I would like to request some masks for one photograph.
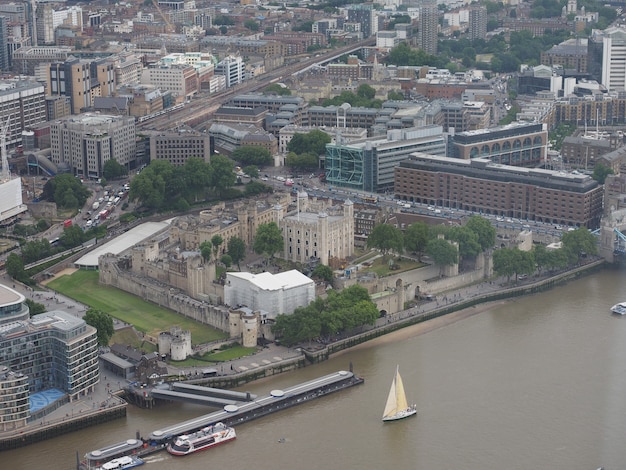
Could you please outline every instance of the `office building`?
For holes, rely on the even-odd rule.
[[[603,37],[602,77],[602,84],[610,91],[614,90],[618,91],[622,91],[626,90],[626,29],[619,27],[613,27],[605,30]]]
[[[506,165],[534,167],[545,162],[548,134],[545,124],[515,122],[507,125],[458,133],[453,136],[449,156],[460,159],[487,158],[494,162]]]
[[[202,160],[206,163],[210,163],[211,151],[210,139],[209,135],[199,133],[190,129],[180,129],[158,132],[150,132],[150,160],[166,160],[176,166],[183,166],[189,158],[198,158]]]
[[[228,88],[242,83],[244,79],[245,64],[241,56],[227,56],[218,63],[215,67],[215,75],[220,75],[225,77],[226,81],[226,87]]]
[[[104,165],[108,160],[113,159],[120,164],[129,168],[135,156],[135,117],[101,115],[101,114],[86,113],[82,115],[66,118],[52,122],[50,127],[51,147],[51,160],[58,166],[65,168],[75,175],[85,178],[101,178]]]
[[[164,92],[169,91],[175,96],[185,99],[194,95],[199,91],[199,86],[198,75],[193,66],[182,64],[174,64],[172,65],[159,65],[153,66],[143,69],[142,73],[141,84],[154,86]]]
[[[395,194],[400,199],[481,213],[541,222],[586,227],[592,229],[598,228],[602,216],[603,188],[591,176],[532,168],[522,168],[494,163],[484,158],[462,160],[416,153],[395,168]]]
[[[44,90],[43,85],[34,81],[13,79],[0,80],[0,123],[6,123],[8,118],[9,126],[6,137],[6,144],[9,149],[20,144],[22,140],[22,132],[39,123],[46,121],[46,110]]]
[[[337,143],[333,144],[327,144],[325,161],[326,181],[334,186],[369,192],[382,192],[394,190],[394,168],[402,161],[406,159],[414,152],[422,152],[434,155],[446,155],[446,143],[441,126],[434,125],[417,128],[390,130],[384,138],[378,137],[373,137],[360,141],[356,141],[346,144]]]

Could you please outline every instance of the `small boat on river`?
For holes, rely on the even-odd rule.
[[[393,380],[387,400],[382,419],[384,421],[393,421],[402,419],[417,414],[416,405],[408,405],[403,383],[399,372],[399,368],[398,366]]]
[[[171,454],[177,456],[181,456],[204,450],[229,441],[236,438],[236,434],[234,428],[227,426],[220,422],[214,425],[206,427],[194,433],[181,435],[175,438],[174,441],[167,445],[167,451]]]
[[[105,463],[99,469],[106,470],[123,470],[133,468],[144,464],[144,462],[141,458],[134,456],[122,456]]]
[[[610,309],[612,313],[620,315],[626,315],[626,302],[622,302],[617,304],[616,304]]]

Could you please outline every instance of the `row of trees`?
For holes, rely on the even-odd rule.
[[[379,224],[374,228],[367,241],[367,247],[378,249],[385,256],[392,252],[400,254],[406,251],[416,253],[421,261],[422,254],[428,254],[436,264],[443,267],[459,262],[459,258],[473,258],[483,251],[494,246],[496,234],[496,230],[488,220],[479,216],[471,216],[464,226],[450,227],[442,225],[430,226],[423,222],[417,222],[408,226],[404,232],[390,224]],[[458,249],[449,243],[450,241],[458,243]]]
[[[213,198],[224,198],[229,195],[229,190],[236,184],[236,177],[233,162],[225,156],[215,155],[208,164],[201,159],[196,157],[188,158],[183,166],[176,166],[166,160],[159,160],[153,161],[138,175],[132,180],[129,195],[129,201],[139,201],[145,208],[157,210],[176,210],[181,211],[188,210],[191,204]]]
[[[523,251],[516,248],[502,248],[495,251],[493,256],[494,272],[500,276],[506,276],[509,281],[512,276],[531,275],[537,271],[563,269],[578,262],[585,256],[597,254],[597,241],[594,235],[585,228],[581,228],[565,233],[562,238],[562,247],[555,250],[549,250],[543,245],[535,245],[531,251]]]
[[[358,285],[354,285],[339,292],[330,290],[326,299],[319,297],[306,307],[299,307],[291,315],[284,314],[278,315],[272,328],[276,336],[286,345],[290,345],[319,338],[329,338],[352,330],[363,325],[374,324],[379,315],[376,305],[372,302],[366,289]]]

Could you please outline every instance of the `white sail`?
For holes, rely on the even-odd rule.
[[[402,379],[399,373],[399,367],[398,367],[391,386],[383,414],[383,421],[391,421],[404,418],[416,414],[416,410],[415,406],[409,406],[407,401]]]

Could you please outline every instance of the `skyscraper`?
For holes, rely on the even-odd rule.
[[[609,91],[614,90],[626,90],[626,29],[622,28],[614,27],[605,30],[603,37],[602,76],[602,82]]]
[[[0,15],[0,70],[5,71],[5,72],[9,70],[9,60],[7,44],[8,40],[8,22],[6,17]]]
[[[486,37],[487,27],[487,10],[484,5],[474,4],[469,8],[469,22],[468,37],[470,40],[479,39],[483,39]]]
[[[427,53],[433,55],[437,55],[438,27],[438,8],[435,0],[423,0],[420,8],[419,17],[419,29],[420,47]]]

